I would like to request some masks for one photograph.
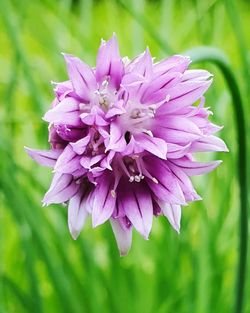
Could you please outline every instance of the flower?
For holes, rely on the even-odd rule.
[[[26,148],[29,155],[41,165],[52,167],[54,175],[51,185],[43,200],[44,205],[55,203],[68,203],[68,224],[71,235],[76,239],[84,225],[88,214],[92,216],[93,228],[109,220],[111,224],[121,255],[126,255],[131,245],[133,227],[147,240],[151,230],[153,216],[164,215],[176,231],[180,230],[181,207],[190,202],[201,199],[195,190],[189,177],[206,173],[218,166],[222,161],[215,161],[203,163],[196,161],[193,154],[197,152],[218,151],[228,151],[225,143],[213,134],[222,128],[211,123],[208,118],[211,113],[204,105],[204,94],[211,84],[213,76],[206,70],[189,70],[190,59],[184,56],[176,55],[155,63],[148,49],[131,61],[127,58],[121,58],[116,36],[114,35],[108,42],[102,41],[97,56],[96,68],[92,68],[76,57],[63,53],[67,66],[69,80],[54,84],[55,99],[43,119],[49,123],[49,142],[52,148],[47,151],[35,150]]]

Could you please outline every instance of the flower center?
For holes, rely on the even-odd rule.
[[[110,107],[110,106],[115,100],[116,93],[109,89],[109,84],[108,80],[104,80],[98,90],[95,91],[94,94],[95,95],[93,100],[94,104],[100,107],[106,112],[107,112]]]

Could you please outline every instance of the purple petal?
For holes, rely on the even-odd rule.
[[[147,182],[150,188],[154,193],[156,197],[167,203],[174,204],[185,205],[186,203],[184,195],[176,177],[172,173],[165,161],[160,160],[152,156],[150,156],[144,159],[147,166],[147,169],[151,175],[156,179],[152,180],[147,178]]]
[[[222,161],[218,161],[204,162],[205,163],[192,161],[188,158],[186,157],[182,157],[184,158],[173,160],[170,161],[182,169],[187,175],[192,176],[200,175],[211,171],[221,164]]]
[[[229,151],[226,145],[223,140],[217,137],[210,135],[212,136],[207,136],[202,138],[197,141],[193,142],[190,148],[190,152],[199,152],[218,151],[222,151],[227,152]]]
[[[71,143],[71,145],[73,149],[73,151],[79,155],[83,154],[85,152],[86,148],[89,143],[91,136],[89,133],[88,135],[74,143]]]
[[[177,72],[184,73],[190,63],[191,62],[189,57],[178,55],[174,55],[174,56],[166,58],[160,62],[154,64],[154,76],[156,77],[160,75],[164,75],[165,73],[172,72]]]
[[[78,58],[70,55],[64,54],[64,57],[67,65],[68,73],[74,89],[77,95],[83,100],[88,102],[90,100],[92,91],[96,90],[97,86],[93,70],[86,64]]]
[[[67,201],[73,196],[75,195],[79,188],[79,185],[75,183],[75,182],[72,175],[66,174],[56,173],[53,178],[50,189],[49,189],[45,195],[43,200],[41,201],[46,205],[48,205],[54,203],[63,203]]]
[[[120,152],[124,150],[126,146],[126,141],[122,130],[118,123],[114,122],[113,121],[110,125],[110,137],[108,145],[106,148],[106,151],[111,150],[113,150],[117,152]]]
[[[143,91],[141,99],[141,103],[156,103],[161,101],[165,99],[168,94],[168,89],[174,86],[179,82],[181,81],[181,74],[179,73],[173,72],[171,73],[167,73],[161,76],[157,77],[148,83],[143,86]]]
[[[119,251],[121,256],[126,256],[129,251],[131,246],[132,240],[132,229],[131,227],[121,226],[122,222],[122,219],[115,219],[111,218],[110,221],[112,228],[113,232],[115,236]]]
[[[167,155],[167,143],[162,139],[150,136],[146,134],[141,134],[135,135],[135,139],[142,148],[151,153],[159,157],[159,158],[166,159]]]
[[[126,188],[123,192],[123,205],[126,215],[138,232],[146,239],[148,239],[149,234],[151,230],[152,224],[153,214],[153,210],[152,199],[150,193],[146,187],[135,182],[131,188]]]
[[[181,213],[181,206],[179,205],[172,205],[167,203],[161,202],[163,203],[159,203],[161,209],[163,213],[167,218],[172,227],[179,233],[180,229]]]
[[[102,42],[98,52],[96,68],[96,78],[97,82],[102,83],[109,75],[109,81],[111,86],[117,89],[119,87],[122,77],[124,73],[124,66],[122,60],[120,56],[118,44],[117,39],[115,35],[107,42],[103,41]]]
[[[83,190],[80,190],[70,199],[68,207],[68,226],[71,234],[74,240],[76,240],[85,223],[88,213],[85,208],[86,204],[86,197]]]
[[[101,179],[94,192],[94,199],[93,206],[92,219],[93,227],[95,227],[101,224],[102,224],[110,218],[113,212],[115,207],[116,199],[111,193],[112,188],[113,188],[111,180],[106,175],[101,178]]]
[[[168,92],[170,99],[166,104],[161,106],[157,112],[159,115],[168,114],[172,113],[192,104],[198,100],[205,92],[208,89],[212,82],[212,80],[208,80],[210,81],[190,81],[182,82],[177,85],[174,87],[169,89]]]
[[[39,150],[31,149],[27,147],[24,147],[25,151],[28,153],[31,158],[41,165],[50,167],[54,167],[58,158],[61,154],[63,150]]]
[[[168,166],[177,179],[180,186],[183,192],[185,199],[187,202],[201,200],[201,198],[197,193],[194,188],[191,181],[185,172],[179,167],[175,165],[171,162],[168,162]]]
[[[80,163],[80,159],[81,157],[76,154],[73,150],[72,146],[70,145],[68,145],[58,159],[55,166],[54,170],[58,172],[65,173],[72,173],[77,170],[81,167]]]
[[[189,152],[191,144],[190,143],[184,146],[176,145],[178,144],[168,143],[168,147],[167,158],[170,159],[178,159],[184,156]]]

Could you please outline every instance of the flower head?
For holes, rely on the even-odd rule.
[[[127,254],[131,244],[133,226],[146,240],[150,233],[154,216],[165,215],[176,232],[180,231],[181,207],[190,202],[200,199],[188,177],[209,172],[219,165],[220,161],[203,163],[195,161],[193,153],[211,151],[228,151],[223,141],[213,135],[221,128],[209,122],[208,118],[211,113],[204,105],[204,94],[211,84],[211,74],[205,70],[188,70],[190,62],[188,57],[176,55],[155,63],[148,49],[143,53],[131,61],[120,56],[117,40],[115,34],[108,42],[102,41],[98,54],[95,68],[90,67],[78,58],[64,53],[69,80],[59,83],[54,83],[55,99],[50,110],[44,115],[44,120],[49,123],[49,141],[52,149],[46,151],[27,149],[30,156],[39,163],[53,168],[54,176],[50,187],[43,200],[44,205],[68,202],[68,224],[72,237],[76,239],[84,225],[87,216],[91,215],[94,228],[109,220],[116,238],[121,255]]]

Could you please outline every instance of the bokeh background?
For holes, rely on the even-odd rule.
[[[27,157],[23,149],[24,145],[36,148],[47,148],[47,125],[40,119],[54,98],[50,81],[61,81],[66,79],[66,69],[60,51],[75,54],[94,66],[96,54],[101,38],[107,39],[116,31],[122,54],[131,58],[149,46],[152,54],[158,59],[174,53],[181,53],[198,45],[210,45],[221,49],[229,58],[241,90],[247,124],[249,120],[250,81],[249,66],[250,36],[250,1],[216,0],[140,0],[136,1],[116,0],[32,0],[0,0],[0,313],[42,312],[89,313],[109,312],[166,313],[171,312],[185,313],[232,312],[236,295],[235,283],[238,258],[239,218],[239,191],[237,179],[237,141],[230,93],[220,72],[215,65],[204,63],[192,66],[206,68],[215,74],[214,82],[207,95],[207,104],[214,112],[212,120],[225,128],[219,133],[229,147],[230,153],[211,154],[201,159],[223,159],[223,164],[211,174],[193,180],[197,190],[203,197],[203,201],[191,204],[183,209],[182,228],[180,236],[173,231],[165,218],[155,218],[152,232],[149,241],[145,241],[134,231],[132,249],[127,257],[120,258],[109,223],[92,230],[90,220],[76,242],[72,240],[67,229],[67,212],[65,207],[57,206],[41,207],[41,200],[50,183],[51,173],[49,169],[40,167]],[[246,286],[244,312],[250,312],[250,286],[248,278]]]

